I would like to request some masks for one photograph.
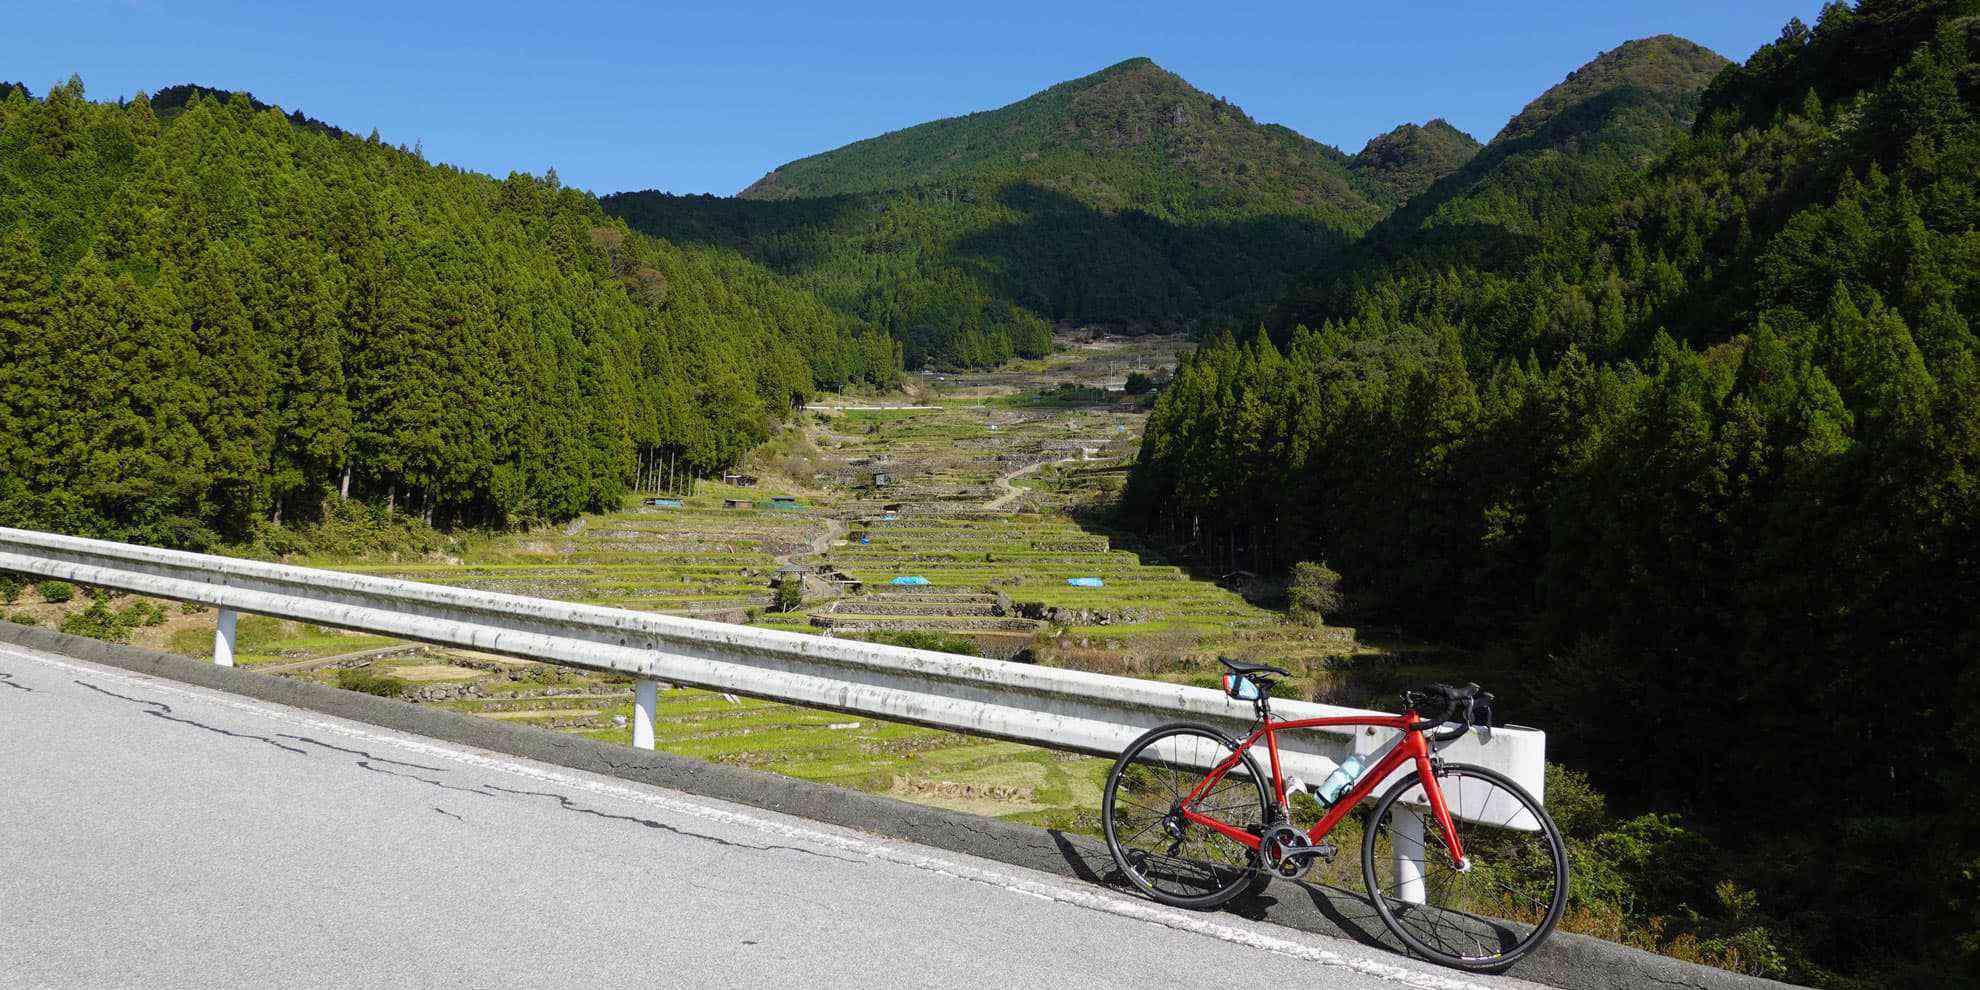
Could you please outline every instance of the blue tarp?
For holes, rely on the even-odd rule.
[[[669,508],[683,508],[683,501],[679,499],[663,498],[650,498],[645,501],[645,504],[652,507]]]
[[[1066,584],[1076,587],[1097,588],[1104,586],[1104,580],[1095,577],[1068,578]]]
[[[917,576],[902,576],[893,578],[890,583],[894,585],[925,586],[931,584],[925,577]]]

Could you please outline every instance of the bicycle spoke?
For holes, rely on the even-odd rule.
[[[1173,814],[1192,793],[1202,788],[1188,807],[1193,815],[1238,829],[1261,820],[1266,801],[1258,779],[1241,768],[1223,765],[1234,755],[1231,745],[1208,732],[1185,728],[1146,740],[1141,751],[1122,762],[1108,783],[1108,832],[1119,865],[1136,885],[1170,903],[1218,903],[1252,875],[1252,848],[1213,827]],[[1212,771],[1221,771],[1213,782],[1204,782]]]
[[[1475,968],[1521,953],[1551,930],[1566,873],[1561,850],[1536,801],[1477,768],[1450,768],[1434,782],[1443,792],[1450,828],[1420,808],[1401,802],[1411,792],[1398,790],[1383,799],[1370,823],[1364,853],[1373,898],[1386,923],[1414,949],[1450,964]],[[1460,871],[1450,853],[1451,832],[1462,835],[1468,866]],[[1516,929],[1494,915],[1531,925]],[[1505,813],[1498,813],[1494,801],[1511,805]],[[1419,819],[1403,829],[1404,815]],[[1533,827],[1512,827],[1523,820]]]

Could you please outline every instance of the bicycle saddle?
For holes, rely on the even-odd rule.
[[[1218,659],[1221,664],[1234,673],[1244,675],[1268,674],[1288,678],[1292,676],[1290,672],[1278,667],[1267,664],[1246,662],[1220,656]]]

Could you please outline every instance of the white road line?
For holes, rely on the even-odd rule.
[[[0,645],[0,655],[91,676],[111,679],[315,730],[393,746],[419,754],[650,805],[705,821],[744,827],[787,839],[803,841],[1017,894],[1108,913],[1353,972],[1423,990],[1491,990],[1484,985],[1374,959],[1355,956],[1210,920],[1205,916],[1088,889],[1070,888],[925,855],[891,843],[829,833],[711,807],[650,790],[537,767],[453,745],[364,730],[352,724],[302,716],[276,704],[226,697],[167,681],[25,653]]]

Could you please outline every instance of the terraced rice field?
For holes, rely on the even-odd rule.
[[[865,523],[871,543],[833,548],[826,559],[853,578],[877,587],[902,574],[925,577],[934,589],[981,589],[1007,597],[1023,613],[1042,620],[1051,609],[1063,616],[1086,612],[1086,618],[1057,623],[1060,633],[1120,638],[1153,629],[1193,629],[1208,637],[1225,630],[1279,625],[1276,615],[1247,604],[1239,596],[1213,584],[1191,580],[1175,566],[1144,564],[1136,554],[1112,549],[1107,537],[1086,533],[1064,517],[1024,513],[1001,518],[935,515],[908,515]],[[1100,577],[1105,587],[1091,588],[1068,586],[1068,578]]]
[[[507,593],[676,614],[703,614],[766,606],[770,601],[769,583],[783,556],[801,552],[826,528],[823,520],[812,514],[768,510],[720,508],[723,497],[753,493],[708,484],[682,509],[659,509],[636,505],[609,515],[588,517],[574,534],[548,530],[476,542],[462,561],[373,562],[328,560],[304,562],[353,572]]]
[[[1117,385],[1128,370],[1161,368],[1180,346],[1172,337],[1136,341],[1075,341],[1050,358],[994,373],[929,382],[912,409],[818,409],[771,442],[750,467],[764,482],[748,489],[704,482],[675,509],[629,505],[561,528],[465,539],[454,556],[416,560],[320,559],[291,561],[381,576],[835,635],[938,633],[962,637],[983,655],[1210,684],[1217,652],[1273,659],[1318,678],[1323,659],[1355,650],[1352,631],[1306,629],[1228,589],[1127,549],[1077,521],[1118,491],[1146,414],[1124,394],[1074,386]],[[667,751],[893,795],[904,799],[1071,828],[1091,825],[1108,762],[920,728],[676,688],[661,695],[656,744]],[[270,620],[243,622],[239,659],[296,677],[394,693],[420,703],[628,744],[633,684],[626,678],[447,650],[377,652],[395,643]],[[211,640],[210,616],[176,616],[153,635],[181,652],[203,654]],[[789,614],[774,611],[773,581],[791,566],[804,571],[805,607]],[[795,510],[768,508],[771,495],[796,496]],[[822,405],[911,404],[852,397]],[[1074,577],[1102,579],[1100,589],[1068,586]],[[912,574],[928,585],[898,588],[891,580]]]

